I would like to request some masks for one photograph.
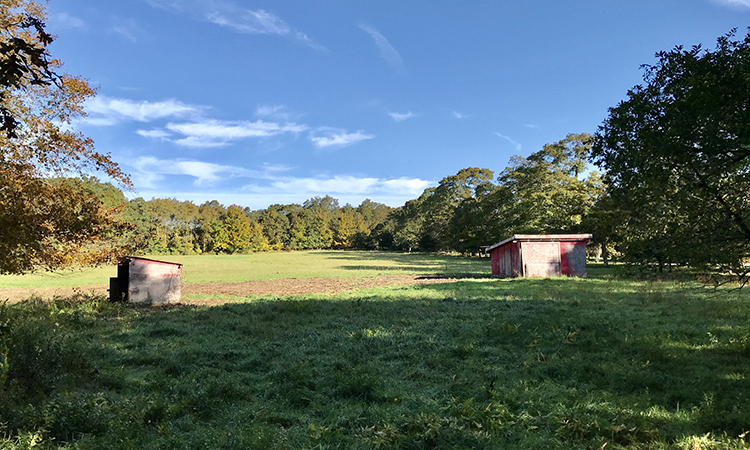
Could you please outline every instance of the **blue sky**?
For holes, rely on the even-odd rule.
[[[110,153],[132,178],[136,189],[128,196],[175,198],[200,203],[209,200],[261,209],[275,203],[299,203],[314,196],[330,195],[355,206],[366,198],[396,207],[465,167],[484,167],[500,173],[514,154],[527,155],[572,133],[595,132],[610,108],[623,100],[628,89],[642,81],[640,65],[653,63],[656,51],[702,43],[712,49],[717,38],[736,27],[742,36],[750,22],[750,0],[553,0],[477,1],[99,0],[50,0],[48,29],[58,36],[50,51],[65,63],[65,71],[88,78],[99,94],[87,104],[88,117],[74,126],[95,140],[97,151]]]

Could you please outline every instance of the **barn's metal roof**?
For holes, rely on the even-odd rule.
[[[514,235],[502,241],[488,247],[485,252],[488,252],[507,243],[516,241],[529,242],[554,242],[587,241],[592,238],[592,234],[553,234],[539,235],[517,234],[519,235]]]

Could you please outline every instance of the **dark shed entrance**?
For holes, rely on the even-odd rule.
[[[489,247],[487,251],[491,255],[492,274],[501,277],[545,277],[565,275],[569,276],[586,277],[586,244],[591,238],[592,234],[560,234],[556,235],[515,235]]]
[[[126,257],[118,265],[116,278],[110,278],[110,301],[124,301],[130,303],[141,303],[159,305],[177,303],[181,300],[181,276],[182,264],[167,262],[135,257]]]

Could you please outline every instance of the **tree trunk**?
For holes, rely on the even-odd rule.
[[[606,243],[602,243],[601,248],[601,250],[603,258],[603,263],[605,267],[607,267],[609,263],[609,253],[606,246]]]

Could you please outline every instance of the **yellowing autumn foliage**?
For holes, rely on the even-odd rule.
[[[71,129],[71,121],[84,115],[83,103],[96,93],[83,78],[60,74],[62,62],[51,57],[47,48],[54,38],[44,30],[45,8],[32,0],[0,0],[0,274],[24,272],[41,269],[55,269],[77,264],[90,264],[111,260],[125,250],[106,241],[127,227],[113,217],[114,211],[105,209],[98,200],[55,178],[100,171],[126,187],[130,185],[130,180],[109,156],[95,151],[92,140]]]

